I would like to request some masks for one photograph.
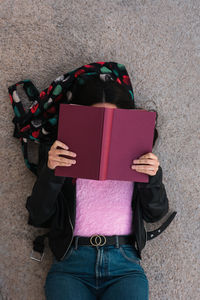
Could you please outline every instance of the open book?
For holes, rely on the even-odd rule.
[[[130,169],[134,159],[138,159],[142,155],[152,151],[154,131],[156,118],[156,112],[150,112],[145,110],[127,109],[111,108],[88,106],[72,104],[60,104],[59,108],[58,131],[57,139],[66,144],[69,148],[68,150],[76,153],[77,157],[72,157],[65,155],[60,155],[70,159],[75,159],[77,163],[70,166],[56,166],[54,173],[56,176],[60,176],[78,178],[83,178],[97,180],[121,180],[126,181],[149,182],[149,175],[135,171],[137,170]]]

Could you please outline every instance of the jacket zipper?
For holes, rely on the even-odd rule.
[[[66,254],[72,243],[73,238],[73,234],[74,230],[71,219],[69,212],[68,207],[67,208],[68,214],[70,223],[72,230],[72,237],[69,245],[67,249],[61,259],[62,260],[63,260]]]
[[[145,243],[144,247],[146,245],[147,239],[147,232],[145,223],[144,222],[145,235]]]

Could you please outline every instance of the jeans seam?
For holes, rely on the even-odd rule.
[[[97,252],[97,256],[95,269],[96,273],[96,286],[98,289],[98,267],[100,255],[99,256],[100,252],[100,248],[99,250],[98,245],[96,248]]]
[[[123,248],[121,246],[119,249],[123,257],[128,260],[132,262],[134,262],[140,265],[140,260],[138,259],[139,260],[135,259],[129,258],[126,254]]]

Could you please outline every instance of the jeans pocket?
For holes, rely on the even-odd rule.
[[[71,246],[67,253],[65,254],[64,258],[60,261],[58,261],[54,256],[53,264],[56,264],[61,263],[66,261],[71,257],[75,250],[74,251],[74,246]]]
[[[134,263],[136,263],[140,265],[140,259],[137,254],[135,249],[134,248],[130,246],[126,246],[125,244],[125,246],[121,245],[119,248],[120,252],[124,259],[125,259]]]

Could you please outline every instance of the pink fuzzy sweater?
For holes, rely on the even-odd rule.
[[[132,212],[131,204],[134,185],[134,182],[111,180],[94,180],[79,178],[77,178],[76,183],[76,218],[75,222],[74,235],[85,236],[90,236],[94,234],[111,235],[126,235],[131,234]]]

